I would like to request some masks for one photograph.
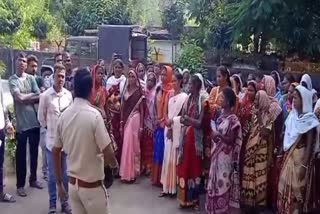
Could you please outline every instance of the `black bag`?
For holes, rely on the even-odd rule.
[[[114,178],[113,171],[109,166],[108,166],[104,168],[105,177],[104,179],[104,183],[106,189],[107,187],[107,189],[111,187],[113,183]]]

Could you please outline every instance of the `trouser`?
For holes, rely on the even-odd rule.
[[[102,185],[96,188],[86,188],[78,187],[78,185],[77,184],[73,185],[69,183],[70,202],[71,204],[72,212],[78,214],[109,214],[108,207],[108,201],[107,190]]]
[[[16,170],[17,184],[17,188],[21,188],[25,186],[27,171],[26,151],[27,149],[27,142],[29,142],[30,162],[30,174],[29,183],[33,182],[37,180],[37,174],[38,156],[38,152],[40,133],[40,129],[38,128],[28,130],[24,131],[17,134],[17,138],[16,159]]]
[[[46,148],[46,152],[48,164],[48,183],[49,203],[49,207],[52,208],[56,208],[57,194],[56,182],[56,178],[54,170],[54,164],[53,155],[51,151],[47,149]],[[63,151],[61,157],[61,166],[62,170],[63,182],[65,188],[68,192],[68,180],[67,170],[66,155]],[[66,205],[67,201],[66,199],[65,201],[61,201],[61,203],[62,207]]]
[[[0,139],[2,142],[0,148],[0,193],[3,193],[3,187],[4,173],[4,169],[3,164],[4,166],[5,149],[5,136],[4,131],[2,128],[0,131]]]
[[[40,141],[39,143],[41,148],[42,154],[42,170],[43,176],[47,176],[48,172],[47,156],[46,147],[46,130],[45,128],[41,128],[40,131]]]

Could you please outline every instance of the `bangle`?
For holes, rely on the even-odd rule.
[[[308,169],[308,167],[302,164],[301,163],[301,167],[306,168],[304,169]]]

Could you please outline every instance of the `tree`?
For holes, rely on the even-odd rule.
[[[37,16],[32,21],[33,25],[31,29],[31,35],[36,38],[42,41],[46,39],[47,39],[48,34],[51,29],[51,27],[49,23],[45,20],[45,17]]]
[[[17,5],[15,1],[9,0],[4,0],[0,2],[0,34],[5,35],[12,35],[18,31],[22,23],[22,18],[19,6]]]
[[[282,52],[286,54],[287,53],[294,52],[298,53],[302,56],[307,55],[313,57],[320,57],[320,18],[319,14],[320,8],[320,2],[316,0],[305,1],[293,0],[285,0],[284,4],[278,19],[278,25],[275,39]]]
[[[126,25],[132,23],[130,14],[126,0],[82,0],[75,2],[77,0],[72,0],[64,6],[64,10],[63,15],[65,21],[68,26],[70,35],[80,35],[84,34],[84,30],[89,29],[96,29],[99,25],[104,24],[111,24],[118,25],[122,24]]]
[[[202,66],[204,62],[204,56],[203,49],[199,46],[196,43],[196,41],[187,39],[183,43],[181,52],[177,63],[180,68],[187,69],[191,72],[194,73],[199,72],[202,70]]]
[[[162,22],[163,27],[167,29],[168,31],[172,36],[174,38],[180,37],[184,29],[184,26],[186,22],[185,17],[184,8],[182,2],[178,1],[175,1],[175,2],[164,9],[162,17],[163,17]]]

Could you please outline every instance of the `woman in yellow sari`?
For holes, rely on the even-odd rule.
[[[317,133],[316,128],[320,125],[318,119],[312,110],[313,106],[312,93],[302,86],[297,86],[294,93],[293,104],[294,108],[290,113],[286,121],[286,128],[283,146],[285,152],[285,156],[282,169],[281,168],[280,179],[278,189],[278,214],[294,214],[302,213],[305,206],[306,198],[306,193],[309,171],[311,167],[311,158],[313,154],[316,136]]]

